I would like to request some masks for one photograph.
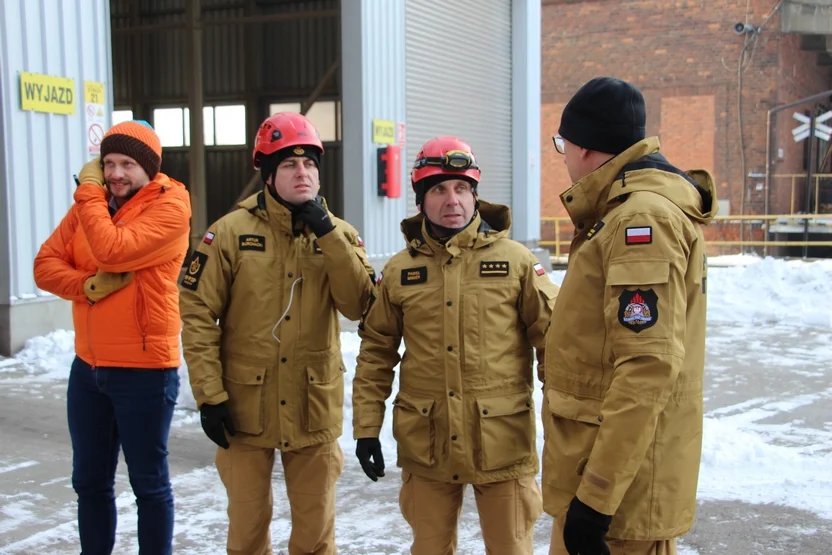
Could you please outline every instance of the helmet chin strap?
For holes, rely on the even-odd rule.
[[[273,185],[267,183],[266,186],[269,192],[276,201],[283,206],[293,213],[297,209],[297,205],[292,204],[281,197]]]

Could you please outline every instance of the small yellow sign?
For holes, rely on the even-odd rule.
[[[76,109],[75,88],[75,81],[69,78],[24,72],[20,72],[20,81],[21,109],[26,110],[68,115],[74,114]]]
[[[373,128],[373,143],[386,144],[394,144],[396,141],[396,125],[394,121],[386,120],[372,120]]]
[[[104,104],[104,87],[103,83],[87,81],[84,82],[85,94],[85,103],[96,104]]]

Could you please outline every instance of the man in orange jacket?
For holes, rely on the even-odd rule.
[[[73,450],[72,484],[78,496],[78,525],[82,553],[111,554],[115,540],[116,514],[114,483],[119,451],[122,447],[138,508],[138,537],[140,552],[164,555],[172,553],[173,499],[167,464],[167,439],[179,388],[179,316],[177,279],[188,247],[190,203],[186,186],[159,172],[161,164],[161,142],[146,122],[130,121],[111,127],[101,142],[101,157],[88,162],[80,173],[73,206],[41,248],[34,262],[34,277],[39,288],[73,302],[76,357],[71,368],[67,393],[68,421]]]

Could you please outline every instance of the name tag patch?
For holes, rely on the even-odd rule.
[[[264,252],[266,248],[265,245],[265,237],[257,235],[239,235],[239,251],[259,251]]]
[[[192,290],[197,290],[200,278],[208,259],[208,255],[201,252],[194,252],[191,262],[186,273],[183,277],[181,283],[182,287]]]
[[[425,283],[427,280],[427,266],[417,267],[418,268],[403,269],[401,272],[401,285],[411,285]]]
[[[480,263],[480,277],[507,277],[509,274],[509,261],[484,261]]]

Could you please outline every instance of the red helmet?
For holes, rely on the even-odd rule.
[[[439,175],[446,175],[450,178],[466,178],[475,185],[480,182],[481,172],[469,145],[456,137],[450,136],[438,136],[426,142],[417,155],[411,174],[411,184],[415,192],[417,183],[428,177]]]
[[[301,114],[293,112],[281,112],[268,117],[261,123],[256,136],[253,151],[253,165],[256,170],[261,169],[261,159],[287,147],[296,146],[309,146],[317,148],[323,155],[324,149],[318,131],[307,117]]]

